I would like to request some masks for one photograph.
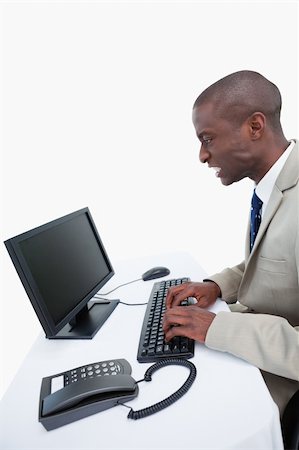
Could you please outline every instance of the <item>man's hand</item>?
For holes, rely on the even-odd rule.
[[[215,316],[215,314],[204,309],[214,304],[217,298],[221,296],[221,291],[218,285],[212,282],[188,282],[181,285],[169,288],[166,299],[166,310],[164,317],[163,327],[166,340],[169,341],[175,336],[185,336],[203,343],[205,342],[207,332]],[[196,305],[186,306],[179,306],[183,300],[189,297],[194,297],[197,301]]]
[[[211,281],[209,282],[188,282],[178,286],[171,287],[168,291],[166,299],[166,305],[167,309],[180,305],[182,301],[189,297],[193,297],[196,298],[197,302],[196,306],[206,308],[210,306],[215,303],[217,297],[221,296],[221,291],[218,285]]]
[[[207,332],[215,316],[215,314],[199,307],[195,305],[189,306],[176,306],[167,310],[164,315],[163,329],[165,334],[166,341],[170,341],[175,336],[185,336],[200,342],[204,343],[206,338]]]

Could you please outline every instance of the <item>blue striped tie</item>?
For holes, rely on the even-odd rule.
[[[261,221],[261,210],[263,203],[260,199],[256,194],[254,189],[251,204],[251,212],[250,233],[250,251],[252,250],[259,228]]]

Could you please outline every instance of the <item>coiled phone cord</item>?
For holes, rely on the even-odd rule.
[[[185,394],[189,389],[193,383],[196,377],[197,373],[195,365],[189,361],[183,359],[171,358],[162,360],[153,365],[145,372],[144,379],[139,381],[151,381],[153,373],[163,367],[170,365],[178,365],[186,367],[190,369],[189,375],[187,379],[181,387],[175,392],[165,399],[149,407],[136,411],[131,408],[129,413],[127,417],[131,419],[137,420],[146,417],[155,413],[169,406],[175,402]]]

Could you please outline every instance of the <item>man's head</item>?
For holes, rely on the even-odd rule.
[[[228,185],[247,177],[251,178],[257,182],[269,169],[286,147],[287,142],[283,135],[280,122],[281,100],[280,92],[276,86],[258,73],[251,71],[241,71],[226,76],[210,86],[202,92],[195,102],[193,109],[193,121],[197,135],[201,142],[200,159],[203,163],[207,162],[210,167],[216,168],[217,173],[223,184]]]

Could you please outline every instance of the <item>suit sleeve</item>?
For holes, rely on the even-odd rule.
[[[205,344],[210,348],[221,351],[230,353],[245,360],[261,369],[274,374],[299,381],[299,327],[292,327],[287,320],[281,317],[270,315],[232,312],[222,312],[218,313],[208,331]]]
[[[299,381],[299,326],[298,322],[292,325],[283,317],[268,314],[243,312],[219,312],[212,322],[207,334],[205,344],[210,348],[220,351],[227,352],[243,359],[263,370],[283,377]],[[239,288],[244,271],[245,265],[241,264],[208,278],[217,283],[221,290],[223,298],[229,303],[236,302]],[[297,280],[299,280],[299,233],[297,233],[295,244],[295,263],[297,267]]]
[[[236,303],[237,299],[239,287],[242,279],[245,267],[245,261],[236,266],[231,268],[227,268],[223,270],[223,271],[212,276],[207,279],[213,281],[220,287],[222,299],[229,303]]]

